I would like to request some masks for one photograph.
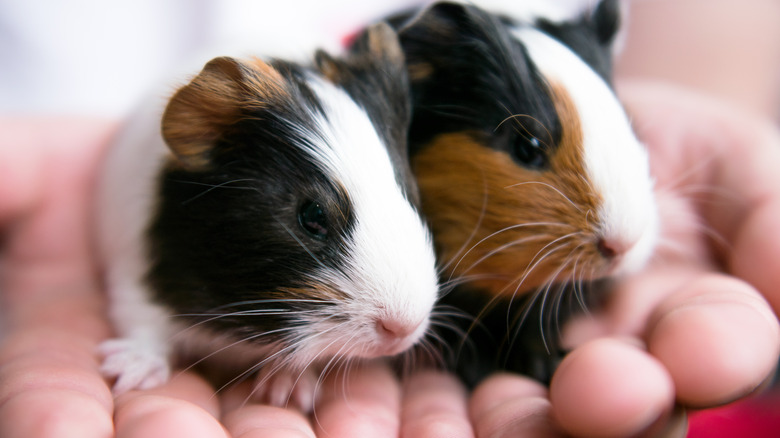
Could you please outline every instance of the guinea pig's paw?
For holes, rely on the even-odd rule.
[[[258,374],[253,392],[253,398],[260,402],[280,407],[295,406],[303,412],[307,413],[312,411],[316,399],[317,385],[317,373],[311,369],[307,369],[302,372],[296,372],[273,369],[269,372],[264,369]]]
[[[134,389],[150,389],[161,385],[169,381],[170,367],[165,354],[147,343],[136,339],[113,339],[103,342],[98,348],[104,359],[100,370],[104,377],[116,379],[112,390],[115,396],[119,395]]]

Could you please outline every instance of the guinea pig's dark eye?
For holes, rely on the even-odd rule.
[[[317,239],[322,240],[326,239],[328,232],[326,215],[320,204],[315,201],[306,201],[301,207],[298,214],[298,219],[301,226],[308,234]]]
[[[512,151],[515,159],[525,166],[534,169],[541,169],[547,167],[547,155],[544,147],[536,137],[528,137],[521,135],[516,137],[514,146]]]

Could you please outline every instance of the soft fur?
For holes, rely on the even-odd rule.
[[[657,237],[657,216],[646,151],[633,134],[628,119],[610,87],[609,44],[618,26],[617,0],[603,0],[595,9],[568,21],[554,22],[547,17],[522,14],[520,19],[492,14],[470,5],[439,3],[407,19],[397,19],[412,85],[414,115],[409,137],[413,166],[421,192],[424,212],[432,227],[439,256],[445,268],[445,279],[462,285],[445,297],[444,302],[480,318],[498,308],[498,331],[489,335],[512,358],[496,366],[534,373],[539,378],[549,377],[549,370],[537,374],[515,340],[530,312],[558,312],[562,300],[577,299],[587,282],[637,270],[648,260]],[[475,336],[483,320],[463,328]],[[487,357],[496,358],[495,349],[487,347]],[[523,304],[522,294],[532,297]]]
[[[161,136],[159,112],[144,113],[128,130],[109,156],[100,198],[100,235],[114,317],[119,337],[103,345],[105,375],[116,377],[115,392],[155,386],[167,380],[173,354],[184,352],[194,360],[210,359],[233,371],[236,379],[261,368],[258,397],[276,404],[285,404],[294,385],[293,402],[310,409],[314,397],[310,374],[356,359],[398,354],[418,342],[426,331],[438,288],[431,237],[416,210],[418,195],[409,166],[406,139],[410,113],[404,58],[394,32],[386,25],[376,25],[361,36],[344,60],[318,52],[314,65],[308,66],[275,60],[216,58],[170,99],[163,114]]]

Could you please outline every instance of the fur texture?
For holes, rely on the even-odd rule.
[[[542,341],[553,351],[555,342],[528,324],[557,316],[566,316],[564,301],[579,301],[590,282],[636,270],[648,260],[657,237],[658,222],[646,151],[633,134],[628,119],[610,87],[610,42],[618,26],[617,1],[604,0],[593,10],[561,23],[548,17],[522,13],[520,19],[492,14],[470,5],[440,2],[406,20],[397,19],[412,84],[414,116],[409,136],[413,166],[421,192],[424,212],[431,225],[444,272],[443,280],[459,286],[442,301],[479,319],[461,328],[473,334],[485,313],[504,322],[486,336],[493,342],[475,341],[480,346],[493,345],[475,356],[498,358],[500,349],[513,359],[494,366],[529,372],[544,380],[551,371],[537,372],[534,358],[523,359],[522,330],[532,330],[530,343]]]
[[[162,117],[162,138],[153,133],[160,120],[147,115],[113,151],[107,165],[101,205],[101,237],[113,312],[120,338],[104,344],[104,373],[117,379],[115,392],[164,383],[174,351],[185,349],[194,360],[208,359],[247,374],[260,369],[259,397],[278,404],[286,402],[295,383],[302,382],[292,400],[310,409],[313,398],[310,374],[356,359],[398,354],[419,341],[426,331],[438,288],[431,238],[417,211],[418,193],[409,168],[406,139],[410,113],[404,59],[394,32],[385,25],[374,26],[361,36],[344,60],[319,52],[312,67],[281,61],[215,59],[170,99]],[[143,131],[147,138],[133,137]]]

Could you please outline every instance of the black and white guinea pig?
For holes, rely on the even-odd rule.
[[[101,345],[104,375],[115,379],[114,393],[166,383],[175,358],[208,359],[246,376],[259,369],[256,397],[279,406],[291,401],[308,410],[312,405],[318,373],[344,364],[344,360],[395,355],[410,348],[424,336],[439,289],[431,236],[417,211],[418,192],[411,176],[406,144],[410,112],[409,91],[403,55],[394,30],[381,23],[364,32],[342,60],[318,51],[312,66],[276,60],[216,58],[169,100],[163,113],[148,111],[128,127],[108,156],[98,199],[99,245],[104,263],[112,316],[118,337]]]
[[[444,297],[443,302],[472,312],[504,305],[495,327],[506,335],[507,324],[528,308],[520,304],[522,294],[550,307],[560,306],[561,295],[581,288],[590,281],[636,271],[649,260],[658,236],[659,223],[646,150],[634,134],[628,118],[610,86],[611,66],[610,44],[618,28],[619,14],[617,0],[602,0],[596,7],[559,22],[537,13],[521,2],[512,3],[511,15],[492,14],[474,6],[455,3],[437,3],[400,24],[400,38],[407,60],[413,99],[413,119],[410,131],[411,158],[422,198],[423,211],[430,224],[440,259],[446,266],[445,279],[463,285]]]

